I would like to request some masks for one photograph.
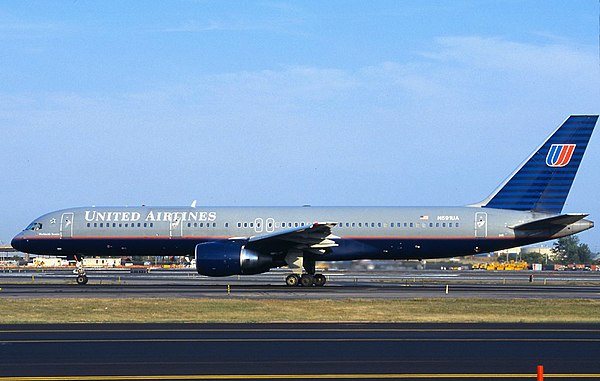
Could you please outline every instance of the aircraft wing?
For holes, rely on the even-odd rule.
[[[314,223],[262,235],[250,237],[246,247],[264,252],[272,253],[285,251],[293,248],[317,254],[322,254],[326,253],[328,249],[338,246],[335,240],[341,238],[332,234],[331,229],[337,224],[333,222],[324,223],[316,222]]]
[[[533,221],[518,225],[513,226],[509,227],[516,230],[542,230],[551,229],[572,224],[588,216],[590,214],[563,214],[554,216]]]

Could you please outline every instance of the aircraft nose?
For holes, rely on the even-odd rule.
[[[16,235],[11,241],[11,245],[15,250],[20,251],[21,251],[22,244],[22,240],[20,237],[20,235]]]

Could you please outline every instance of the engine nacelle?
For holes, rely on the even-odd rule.
[[[262,254],[245,248],[244,244],[237,242],[207,242],[209,243],[198,244],[195,249],[196,265],[198,273],[202,275],[213,276],[246,275],[263,273],[268,271],[273,267],[273,258],[267,254]]]

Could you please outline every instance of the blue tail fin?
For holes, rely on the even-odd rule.
[[[479,205],[490,208],[545,212],[557,214],[561,212],[598,118],[598,115],[579,115],[569,117],[502,185]]]

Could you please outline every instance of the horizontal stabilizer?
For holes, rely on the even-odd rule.
[[[562,226],[567,226],[581,220],[590,214],[564,214],[541,219],[510,227],[515,230],[543,230],[550,229]]]

